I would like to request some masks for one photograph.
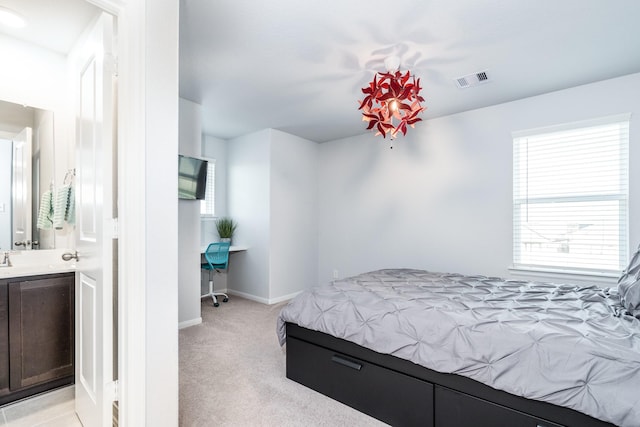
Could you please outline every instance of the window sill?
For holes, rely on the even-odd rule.
[[[511,266],[507,269],[515,276],[530,276],[563,281],[595,282],[610,286],[616,284],[620,275],[612,272],[601,272],[597,271],[589,272],[564,269],[542,268],[519,266]]]

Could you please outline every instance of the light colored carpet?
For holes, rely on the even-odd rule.
[[[180,356],[180,425],[186,427],[217,426],[382,426],[387,425],[286,378],[285,373],[285,354],[278,344],[276,333],[276,318],[284,303],[270,306],[251,301],[232,295],[229,302],[214,308],[209,298],[202,301],[202,324],[181,330],[179,334]]]

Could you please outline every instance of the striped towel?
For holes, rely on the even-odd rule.
[[[57,229],[62,229],[67,216],[68,215],[69,197],[70,185],[61,186],[57,191],[54,204],[53,226]]]
[[[75,192],[73,186],[69,185],[68,202],[67,209],[65,219],[69,225],[75,225]]]
[[[53,225],[53,218],[54,214],[53,203],[53,195],[52,191],[48,190],[43,193],[40,204],[38,213],[37,224],[37,229],[51,229]]]

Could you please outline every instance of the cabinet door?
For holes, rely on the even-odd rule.
[[[9,283],[9,334],[10,368],[10,387],[12,391],[73,375],[74,371],[73,361],[74,355],[74,280],[72,274],[59,277],[50,277]]]
[[[8,305],[7,284],[3,282],[0,282],[0,396],[9,393],[9,342],[8,311]]]

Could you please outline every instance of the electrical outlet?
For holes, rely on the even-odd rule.
[[[336,269],[334,269],[333,272],[333,277],[334,279],[338,279],[339,277],[339,271]]]

